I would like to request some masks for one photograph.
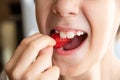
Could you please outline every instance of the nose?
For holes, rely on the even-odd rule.
[[[54,4],[52,9],[53,13],[59,16],[65,17],[70,16],[74,16],[78,14],[79,14],[79,6],[77,1],[75,0],[56,0],[56,2]]]

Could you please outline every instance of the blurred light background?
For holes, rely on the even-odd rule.
[[[24,37],[26,37],[36,32],[38,32],[37,26],[36,22],[35,13],[34,1],[32,0],[1,0],[0,5],[0,72],[1,72],[3,68],[6,63],[10,58],[14,52],[16,48],[16,47]]]
[[[1,72],[3,68],[7,61],[9,60],[13,53],[16,47],[24,37],[26,37],[36,32],[38,32],[35,16],[35,10],[34,1],[32,0],[1,0],[0,5],[0,70]],[[120,41],[117,41],[115,45],[116,56],[119,58],[120,58]]]

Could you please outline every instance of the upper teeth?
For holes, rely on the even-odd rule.
[[[60,37],[62,38],[66,38],[67,36],[64,32],[60,31]]]
[[[59,33],[59,31],[57,30],[54,31],[57,33]]]
[[[60,37],[63,38],[74,38],[74,36],[77,36],[75,35],[80,36],[84,34],[84,32],[83,31],[71,32],[73,31],[65,32],[61,31],[57,31],[55,32],[59,33]]]
[[[83,35],[85,33],[81,31],[79,31],[75,34],[78,36]]]
[[[67,32],[66,34],[67,38],[74,38],[75,34],[72,32]]]

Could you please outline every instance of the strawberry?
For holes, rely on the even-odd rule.
[[[70,42],[70,39],[66,38],[60,38],[59,34],[57,33],[55,33],[51,35],[52,38],[56,40],[56,45],[54,47],[55,49],[63,47],[64,45]]]

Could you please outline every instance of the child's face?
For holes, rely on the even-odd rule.
[[[77,48],[74,48],[76,45],[70,49],[72,47],[66,47],[69,49],[67,50],[60,49],[54,50],[53,60],[54,64],[60,67],[62,76],[63,75],[69,75],[74,76],[83,73],[92,66],[101,60],[101,58],[105,55],[104,53],[108,50],[108,46],[110,46],[111,41],[114,39],[118,28],[118,23],[116,7],[116,0],[36,0],[36,6],[37,20],[39,28],[41,33],[50,35],[50,33],[53,29],[61,31],[65,32],[63,33],[73,32],[77,34],[77,32],[81,32],[82,31],[86,32],[88,36],[87,37]],[[78,37],[74,40],[78,39],[78,41],[79,41]],[[72,46],[73,46],[73,44],[69,45]],[[63,55],[63,54],[67,54],[68,55]]]

